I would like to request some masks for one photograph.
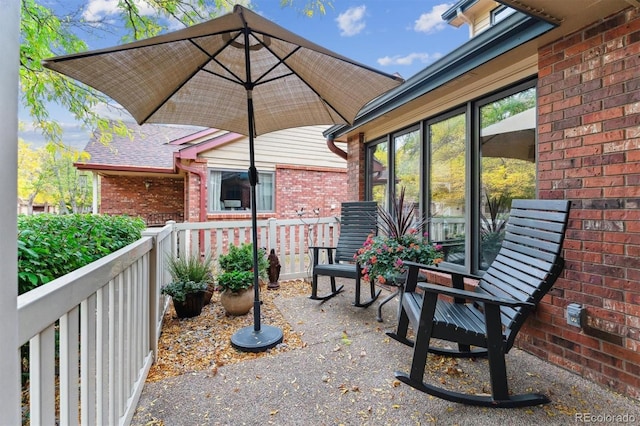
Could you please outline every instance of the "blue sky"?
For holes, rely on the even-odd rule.
[[[251,0],[242,3],[250,3],[253,10],[293,32],[313,42],[366,65],[391,74],[397,73],[406,79],[461,45],[468,39],[468,27],[455,28],[441,20],[441,14],[453,5],[454,1],[428,0],[331,0],[332,7],[327,7],[325,15],[317,14],[310,18],[303,15],[294,7],[280,7],[280,0]],[[117,0],[67,1],[58,6],[78,11],[87,19],[116,19],[115,7]],[[50,112],[54,118],[60,122],[65,130],[64,142],[77,148],[83,148],[89,137],[88,131],[80,128],[66,112],[52,104]],[[117,35],[107,36],[103,33],[99,36],[83,36],[91,48],[95,49],[120,44]],[[43,141],[35,132],[24,131],[19,135],[28,142],[38,145]],[[21,113],[20,118],[28,127],[29,117]],[[308,0],[294,0],[294,6],[301,6]]]

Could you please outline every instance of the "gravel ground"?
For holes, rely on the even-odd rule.
[[[137,425],[399,425],[439,424],[448,425],[542,424],[563,425],[585,422],[607,424],[640,424],[640,402],[615,394],[570,372],[551,365],[514,348],[507,356],[511,390],[516,393],[535,391],[547,394],[553,402],[541,406],[516,409],[492,409],[468,406],[433,398],[397,381],[393,374],[396,370],[409,371],[411,359],[411,349],[387,337],[384,332],[393,327],[397,306],[395,299],[383,308],[383,324],[376,321],[376,304],[366,309],[352,307],[352,284],[345,280],[345,292],[324,303],[293,293],[274,297],[273,306],[265,304],[265,309],[277,309],[303,344],[293,348],[208,368],[170,375],[146,383],[132,424]],[[425,380],[452,388],[480,393],[488,389],[488,372],[486,360],[453,360],[431,357]],[[217,334],[214,322],[209,332]],[[389,294],[385,289],[381,298]],[[204,338],[200,345],[208,345]]]

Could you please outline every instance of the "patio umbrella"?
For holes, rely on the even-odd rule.
[[[531,108],[488,126],[481,130],[481,135],[482,153],[483,157],[498,157],[519,159],[534,162],[535,160],[535,142],[536,108]]]
[[[130,112],[138,123],[168,123],[220,128],[249,136],[249,176],[251,187],[252,234],[254,265],[257,265],[256,186],[258,179],[254,156],[254,136],[281,129],[318,124],[351,124],[362,107],[376,97],[400,84],[403,80],[362,65],[306,40],[241,6],[235,5],[233,12],[203,23],[174,32],[115,47],[52,58],[44,61],[44,66],[80,81],[106,94]],[[238,349],[255,352],[271,348],[282,340],[282,330],[260,324],[260,301],[257,268],[254,268],[254,326],[240,329],[232,338],[232,344]]]

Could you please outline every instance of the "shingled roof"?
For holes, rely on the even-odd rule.
[[[170,144],[171,142],[201,131],[199,128],[180,126],[150,124],[140,125],[133,123],[126,123],[133,137],[114,135],[113,140],[106,146],[99,141],[98,135],[94,135],[88,143],[84,150],[91,156],[88,160],[78,162],[74,165],[79,169],[89,170],[154,171],[165,173],[174,173],[174,166],[173,153],[178,151],[185,146]]]

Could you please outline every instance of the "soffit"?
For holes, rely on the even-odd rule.
[[[498,0],[499,2],[531,15],[555,24],[560,24],[557,28],[538,38],[538,46],[542,46],[565,35],[570,34],[584,27],[601,20],[619,11],[629,7],[640,7],[640,0],[634,0],[522,0]]]

